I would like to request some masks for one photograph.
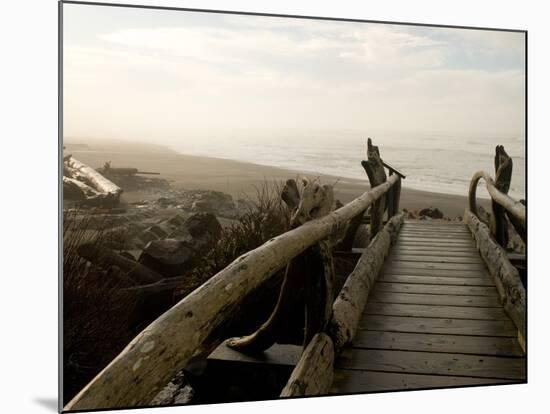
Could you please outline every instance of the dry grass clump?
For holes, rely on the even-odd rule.
[[[89,263],[78,255],[77,248],[84,242],[103,244],[111,242],[108,231],[91,229],[91,218],[78,212],[64,213],[63,230],[63,358],[64,382],[64,404],[102,369],[131,339],[134,333],[129,328],[135,300],[130,294],[119,288],[126,287],[116,269],[105,271]]]
[[[290,212],[280,196],[283,184],[279,183],[270,184],[267,180],[260,187],[256,187],[254,197],[248,197],[246,210],[241,215],[234,224],[223,229],[218,241],[202,262],[194,271],[192,276],[196,277],[198,282],[202,283],[221,270],[242,254],[258,247],[272,238],[289,230],[290,226]]]

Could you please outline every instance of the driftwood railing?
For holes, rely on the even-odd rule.
[[[470,184],[468,206],[464,216],[464,220],[475,238],[478,249],[490,272],[493,277],[505,310],[518,328],[518,339],[525,352],[526,346],[526,292],[517,269],[513,266],[508,258],[506,249],[508,242],[508,220],[522,239],[526,244],[526,206],[521,202],[513,199],[507,195],[510,185],[512,173],[512,160],[507,154],[502,146],[497,146],[495,158],[495,180],[485,171],[475,172]],[[485,181],[491,200],[492,213],[488,225],[479,216],[476,201],[476,191],[478,182],[482,177]]]
[[[277,339],[280,319],[288,308],[288,296],[295,286],[303,283],[306,322],[303,354],[280,396],[316,395],[328,392],[332,381],[334,357],[353,338],[369,292],[403,220],[403,214],[397,214],[402,174],[390,167],[390,176],[386,177],[379,151],[368,139],[367,161],[362,162],[371,183],[371,189],[339,209],[332,211],[332,187],[305,182],[300,193],[294,180],[289,180],[283,191],[282,198],[292,210],[291,230],[242,255],[150,324],[105,368],[68,403],[64,410],[95,409],[147,405],[164,386],[184,367],[216,329],[229,319],[244,298],[286,266],[286,271],[278,302],[269,320],[252,335],[228,340],[227,345],[249,352],[257,352],[270,346]],[[333,245],[342,250],[343,240],[353,240],[361,218],[370,206],[371,242],[362,254],[355,268],[334,301],[332,254]],[[383,227],[383,214],[388,210],[388,222]]]

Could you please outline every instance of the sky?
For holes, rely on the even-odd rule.
[[[452,135],[486,134],[524,137],[525,121],[525,35],[521,33],[284,18],[64,4],[63,67],[64,133],[66,137],[99,137],[171,143],[191,131],[297,129],[341,129],[379,131],[405,131],[417,133],[448,133]]]

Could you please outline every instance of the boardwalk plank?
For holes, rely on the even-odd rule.
[[[526,368],[525,359],[519,358],[472,355],[449,353],[437,353],[410,351],[376,350],[367,350],[354,348],[345,350],[335,364],[335,368],[367,370],[416,374],[447,375],[502,379],[523,380],[526,376]]]
[[[447,285],[466,286],[489,286],[494,287],[494,282],[489,278],[483,277],[473,278],[449,277],[427,276],[394,275],[392,274],[384,274],[379,278],[379,282],[391,282],[395,283],[422,284]]]
[[[388,391],[403,390],[426,389],[466,386],[491,385],[515,383],[519,381],[507,380],[465,377],[434,375],[425,375],[353,370],[341,369],[335,369],[333,386],[331,390],[332,394],[358,393]]]
[[[428,269],[451,270],[482,270],[486,269],[485,265],[480,262],[474,264],[466,263],[445,263],[423,262],[404,262],[392,260],[392,258],[389,258],[386,263],[386,267],[388,270],[393,269]]]
[[[500,356],[510,356],[519,357],[523,356],[523,352],[516,339],[505,337],[477,336],[434,334],[427,334],[375,331],[369,331],[363,330],[358,332],[353,342],[353,348],[386,349],[391,350],[437,352]]]
[[[471,255],[467,257],[446,256],[434,255],[418,255],[399,252],[401,253],[394,252],[389,259],[393,262],[411,262],[434,263],[449,263],[480,264],[479,256]]]
[[[376,289],[381,292],[411,293],[424,294],[464,295],[469,296],[488,296],[498,298],[498,293],[495,287],[487,286],[467,286],[445,285],[421,284],[415,284],[399,283],[383,281],[379,281],[376,285]]]
[[[477,270],[449,269],[419,269],[413,268],[393,267],[385,267],[385,272],[390,273],[396,275],[406,275],[427,276],[450,277],[477,278],[483,277],[490,278],[490,276],[486,270]]]
[[[359,328],[369,330],[396,332],[443,334],[465,335],[488,336],[510,337],[517,338],[517,329],[513,323],[509,320],[475,320],[443,318],[433,318],[411,317],[376,315],[365,315],[360,322]]]
[[[375,287],[375,290],[368,300],[371,302],[384,303],[420,304],[425,305],[438,305],[476,307],[490,307],[501,308],[500,302],[497,298],[480,296],[437,295],[417,294],[404,293],[382,292],[377,291]]]
[[[448,306],[428,305],[410,304],[388,303],[379,303],[373,302],[367,304],[364,313],[371,315],[405,316],[408,317],[431,317],[461,319],[498,320],[508,320],[509,318],[502,309],[498,308],[467,307],[459,306]]]
[[[398,256],[402,255],[409,256],[423,257],[424,256],[456,258],[472,258],[479,259],[479,253],[474,249],[468,249],[458,250],[426,248],[412,247],[395,247],[392,252],[393,255]]]

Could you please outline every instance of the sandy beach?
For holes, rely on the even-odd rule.
[[[280,182],[292,178],[305,176],[311,178],[319,177],[322,183],[335,184],[335,197],[344,203],[351,201],[369,188],[367,176],[364,180],[309,173],[225,159],[183,155],[164,147],[129,143],[103,144],[90,143],[88,149],[72,148],[69,140],[65,153],[71,153],[76,158],[94,168],[100,167],[107,161],[111,161],[113,167],[134,167],[141,170],[159,172],[161,178],[167,179],[174,188],[215,190],[225,192],[237,198],[242,197],[244,193],[253,194],[256,188],[266,182]],[[462,216],[467,203],[466,194],[462,196],[422,191],[407,188],[406,178],[403,182],[401,198],[401,207],[410,210],[416,210],[427,207],[437,207],[448,217]],[[130,202],[150,195],[125,192],[122,201]],[[362,169],[358,159],[357,168]],[[479,204],[486,205],[483,199]]]

